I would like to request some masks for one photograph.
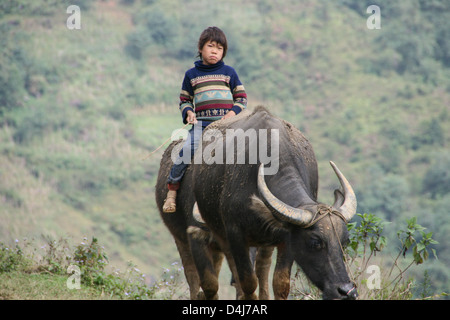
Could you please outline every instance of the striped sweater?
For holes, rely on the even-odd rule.
[[[184,78],[180,95],[180,110],[182,114],[183,122],[187,123],[186,118],[188,110],[195,111],[197,120],[208,121],[214,121],[220,119],[227,113],[232,110],[237,114],[247,107],[247,96],[244,87],[240,81],[236,71],[231,67],[226,65],[221,61],[213,65],[206,65],[200,60],[195,62],[195,67],[187,71]]]

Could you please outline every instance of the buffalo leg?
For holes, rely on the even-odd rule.
[[[236,300],[240,300],[244,299],[244,293],[240,285],[239,278],[234,260],[232,256],[229,251],[230,250],[225,250],[225,254],[227,261],[229,267],[232,275],[231,278],[230,285],[234,287],[235,287],[236,293]],[[223,246],[224,249],[227,246]]]
[[[238,277],[240,288],[243,291],[245,300],[253,300],[258,298],[255,293],[258,283],[256,275],[253,269],[253,265],[250,259],[249,254],[249,247],[244,245],[244,239],[240,239],[240,236],[235,233],[231,234],[228,234],[229,246],[230,252],[235,265]]]
[[[224,256],[223,252],[216,250],[212,250],[212,257],[214,269],[217,276],[219,276]]]
[[[189,245],[185,242],[180,241],[175,239],[176,246],[180,255],[184,271],[185,276],[189,286],[190,294],[190,300],[194,300],[199,298],[200,285],[200,281],[194,261],[191,252]]]
[[[211,252],[205,242],[201,240],[190,238],[190,244],[192,255],[193,255],[198,274],[200,278],[200,285],[207,300],[219,299],[217,294],[219,286],[218,277],[216,270],[218,258],[218,256],[213,257],[216,253]],[[217,261],[215,266],[214,259]]]
[[[224,257],[224,256],[223,252],[216,250],[212,249],[211,253],[212,255],[212,259],[213,265],[215,272],[215,280],[209,280],[212,281],[217,281],[217,289],[216,293],[215,298],[218,299],[218,295],[217,291],[219,290],[218,279],[222,265],[222,264]]]
[[[273,284],[274,298],[277,300],[286,300],[288,297],[290,289],[290,280],[291,270],[293,262],[293,258],[286,249],[285,245],[281,245],[276,249],[278,249],[277,256],[277,260],[274,272],[273,280]]]
[[[243,298],[243,293],[238,283],[238,281],[236,281],[234,274],[237,274],[236,270],[234,273],[232,267],[229,268],[232,269],[232,274],[230,282],[230,284],[236,288],[236,300],[239,300]],[[250,259],[253,267],[255,266],[257,252],[258,250],[258,248],[254,247],[250,247],[249,252]],[[231,260],[228,256],[228,261],[232,261]],[[235,266],[234,265],[234,269],[235,271]]]
[[[258,278],[259,286],[259,300],[270,300],[269,289],[269,274],[271,263],[272,254],[274,249],[273,247],[259,247],[256,256],[255,271]]]

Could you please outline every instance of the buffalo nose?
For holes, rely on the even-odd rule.
[[[357,290],[355,285],[351,283],[348,283],[339,287],[338,286],[338,291],[341,295],[343,299],[348,299],[352,300],[356,299],[358,295]]]

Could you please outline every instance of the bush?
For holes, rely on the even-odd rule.
[[[118,269],[113,273],[109,274],[104,271],[108,263],[108,258],[103,246],[100,245],[97,239],[94,236],[89,243],[86,238],[75,249],[72,264],[80,268],[81,274],[81,281],[84,285],[96,288],[107,294],[110,298],[121,299],[134,299],[136,300],[149,299],[153,297],[155,288],[148,287],[145,283],[145,277],[136,267],[133,263],[129,262],[127,270],[122,274]]]
[[[348,224],[350,235],[350,241],[345,251],[344,259],[351,279],[358,287],[359,299],[394,300],[405,300],[413,297],[415,287],[419,287],[412,278],[407,278],[407,271],[414,265],[420,265],[428,259],[430,250],[436,257],[436,252],[431,246],[438,243],[432,237],[432,232],[425,233],[425,228],[418,224],[415,217],[406,221],[406,228],[398,231],[397,235],[401,245],[398,255],[391,263],[380,267],[380,262],[373,261],[377,254],[387,246],[387,239],[382,234],[387,223],[372,214],[357,214],[361,219],[359,226],[356,222]],[[311,284],[300,271],[296,273],[291,292],[296,299],[320,299],[320,291]],[[400,261],[402,257],[407,258],[406,253],[411,251],[412,257],[407,261]],[[427,287],[428,295],[430,292],[429,285],[424,282],[423,287]],[[436,296],[444,296],[447,294],[443,293]],[[368,274],[372,274],[368,278],[364,276]]]
[[[22,250],[18,245],[16,239],[16,245],[11,248],[0,242],[0,273],[13,271],[23,266],[26,261]]]
[[[413,294],[414,280],[409,278],[405,278],[407,270],[414,265],[419,265],[423,263],[428,259],[430,250],[436,258],[436,251],[429,246],[437,243],[432,237],[432,232],[426,233],[425,228],[418,224],[416,218],[414,217],[406,221],[406,229],[397,231],[397,236],[401,244],[398,254],[388,269],[383,272],[378,264],[371,264],[373,259],[387,244],[386,238],[382,234],[386,223],[379,218],[371,214],[357,214],[362,219],[359,226],[354,223],[349,224],[350,235],[350,243],[346,250],[347,255],[346,260],[348,265],[352,270],[353,281],[360,284],[360,297],[363,299],[386,299],[390,300],[405,299],[410,299]],[[381,272],[378,286],[368,282],[370,278],[365,280],[362,274],[366,274],[370,271],[369,266],[376,266]],[[406,252],[412,252],[412,258],[406,264],[399,260],[401,257],[406,258]]]
[[[108,259],[103,246],[101,246],[95,237],[89,243],[86,238],[74,249],[71,249],[69,242],[65,239],[54,240],[50,237],[43,237],[46,243],[40,247],[41,253],[35,247],[31,253],[27,251],[32,247],[32,243],[25,239],[21,247],[19,240],[15,240],[15,246],[9,247],[0,242],[0,273],[16,271],[27,273],[45,273],[51,275],[68,276],[69,267],[78,267],[80,271],[82,285],[91,288],[97,289],[99,293],[103,294],[115,299],[150,299],[154,297],[157,286],[150,287],[146,285],[144,275],[130,262],[127,270],[123,274],[117,270],[111,274],[105,273],[105,268],[108,263]],[[50,299],[58,297],[47,297]]]
[[[166,48],[174,44],[180,31],[180,24],[178,20],[170,16],[162,9],[157,6],[151,6],[139,11],[134,18],[136,26],[136,30],[127,35],[127,43],[125,46],[125,51],[132,57],[140,61],[147,48],[151,47],[152,45],[159,46]],[[169,51],[172,52],[173,48]]]

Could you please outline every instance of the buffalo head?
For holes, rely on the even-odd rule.
[[[350,184],[334,163],[330,162],[340,182],[342,188],[335,191],[335,202],[332,207],[318,203],[312,203],[295,208],[283,202],[274,196],[266,184],[264,177],[264,165],[260,166],[258,174],[258,189],[263,201],[275,217],[285,222],[290,230],[290,237],[288,245],[293,258],[297,262],[308,277],[323,293],[323,299],[356,299],[357,291],[354,285],[349,279],[343,259],[343,249],[348,241],[348,233],[346,225],[356,212],[357,203],[355,194]]]

